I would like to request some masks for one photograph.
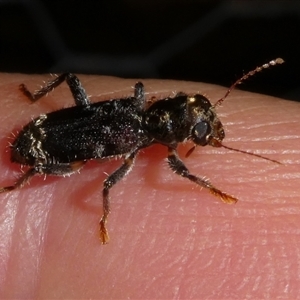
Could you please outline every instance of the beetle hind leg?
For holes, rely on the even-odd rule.
[[[87,161],[77,161],[72,163],[64,164],[59,164],[45,165],[37,167],[30,168],[30,169],[17,179],[17,180],[14,185],[4,187],[0,187],[0,193],[3,193],[11,191],[17,189],[22,188],[25,184],[30,182],[31,178],[37,174],[41,174],[40,175],[44,174],[62,176],[67,176],[72,174],[81,169],[86,162]]]
[[[86,161],[73,161],[75,162],[67,163],[59,163],[55,164],[47,165],[42,166],[41,171],[38,173],[45,174],[60,176],[67,176],[71,175],[76,172],[80,170],[86,163]]]
[[[37,174],[37,170],[35,168],[31,168],[16,181],[14,185],[3,187],[0,188],[0,193],[8,192],[16,189],[21,188],[27,183],[29,182],[32,177],[36,174]]]

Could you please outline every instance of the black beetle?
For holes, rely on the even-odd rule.
[[[272,65],[284,63],[282,59],[276,59],[248,73],[238,80],[230,87],[225,96],[212,105],[207,98],[200,94],[190,95],[180,92],[176,96],[163,99],[150,104],[145,100],[144,85],[140,82],[136,83],[134,89],[134,96],[122,99],[112,99],[101,102],[91,103],[84,89],[76,76],[69,73],[65,73],[48,82],[44,87],[32,94],[23,83],[19,89],[33,102],[50,92],[65,80],[70,87],[76,106],[66,108],[46,114],[41,115],[23,127],[11,146],[11,161],[24,165],[29,166],[28,170],[16,181],[14,185],[0,188],[0,193],[20,188],[36,174],[68,175],[80,170],[88,160],[120,156],[124,158],[123,164],[104,181],[103,194],[103,215],[100,221],[100,237],[103,244],[107,243],[109,238],[106,226],[108,215],[110,211],[109,196],[109,189],[131,171],[136,156],[141,149],[156,143],[164,145],[168,148],[168,162],[171,169],[176,173],[207,189],[226,203],[235,203],[238,199],[221,191],[215,187],[207,180],[191,174],[178,155],[176,150],[179,143],[189,140],[193,142],[195,146],[204,146],[223,147],[234,150],[221,144],[225,136],[223,127],[215,111],[215,107],[223,101],[234,87],[250,76]],[[195,147],[193,147],[187,155],[191,153]]]

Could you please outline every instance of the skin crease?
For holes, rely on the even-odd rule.
[[[67,178],[55,177],[36,177],[23,189],[0,195],[0,298],[63,299],[81,298],[102,299],[299,299],[300,265],[300,197],[299,193],[300,171],[299,129],[300,113],[300,104],[267,96],[234,90],[217,111],[225,129],[224,145],[244,150],[251,151],[282,162],[282,166],[256,157],[219,148],[198,147],[188,159],[183,157],[192,144],[180,145],[179,153],[191,173],[209,178],[215,186],[239,199],[237,204],[229,205],[172,172],[166,162],[167,149],[161,145],[142,150],[131,173],[111,190],[111,212],[107,225],[111,239],[108,245],[102,246],[98,238],[98,223],[102,210],[102,181],[121,164],[121,159],[103,163],[89,162],[79,173]],[[17,74],[2,74],[0,91],[1,107],[0,149],[1,185],[10,185],[20,173],[19,165],[10,163],[8,145],[12,132],[17,133],[32,117],[74,104],[66,82],[36,103],[32,104],[17,90],[20,83],[25,83],[31,91],[48,79],[48,75],[33,76]],[[225,94],[227,88],[200,83],[152,80],[143,80],[147,96],[164,97],[178,91],[206,94],[213,104]],[[79,75],[80,80],[93,101],[131,95],[136,80],[107,77]]]

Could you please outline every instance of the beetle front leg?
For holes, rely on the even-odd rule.
[[[108,232],[106,226],[108,216],[110,212],[109,190],[119,181],[126,175],[130,172],[133,166],[137,151],[133,152],[129,156],[125,158],[123,164],[104,181],[103,196],[103,214],[100,220],[100,239],[102,243],[103,244],[107,244],[109,241],[109,237]]]
[[[45,95],[52,91],[63,82],[66,81],[71,91],[76,105],[79,106],[86,106],[91,103],[83,87],[82,86],[80,81],[77,76],[71,73],[63,73],[55,78],[54,80],[47,82],[45,86],[38,90],[33,93],[29,91],[25,84],[21,84],[19,87],[20,91],[30,100],[34,102],[38,100]]]
[[[238,199],[232,196],[227,194],[216,188],[207,180],[202,178],[200,178],[190,173],[186,166],[184,164],[179,158],[176,150],[172,148],[168,147],[168,162],[171,169],[177,174],[183,177],[188,179],[193,182],[202,187],[209,189],[210,193],[214,195],[219,197],[223,202],[231,204],[235,203],[239,200]]]

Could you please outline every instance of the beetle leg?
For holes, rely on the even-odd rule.
[[[144,86],[142,82],[138,82],[135,84],[134,91],[134,97],[137,99],[143,101],[141,102],[145,102],[145,97]]]
[[[213,186],[208,180],[201,178],[198,177],[190,173],[186,166],[184,164],[179,158],[176,150],[172,148],[168,147],[168,162],[171,169],[177,174],[183,177],[188,179],[193,182],[202,187],[209,189],[210,193],[214,195],[219,197],[223,202],[231,204],[231,203],[235,203],[239,200],[234,197],[225,193],[218,189]]]
[[[32,177],[37,174],[45,174],[63,176],[70,175],[75,172],[82,168],[83,166],[86,162],[84,161],[77,161],[79,162],[74,162],[67,164],[48,165],[44,165],[32,168],[31,168],[16,181],[14,185],[4,187],[0,188],[0,193],[2,193],[14,190],[20,188],[22,188],[25,184],[29,182]]]
[[[91,103],[85,91],[76,75],[69,73],[64,73],[58,76],[53,80],[47,82],[45,86],[38,90],[33,93],[29,91],[25,84],[21,84],[19,87],[20,91],[30,100],[34,102],[38,100],[45,95],[49,93],[58,86],[64,81],[66,81],[71,91],[76,105],[79,106],[87,106]]]
[[[85,165],[86,161],[74,161],[76,162],[66,163],[62,163],[47,165],[43,165],[42,167],[38,167],[41,169],[39,173],[42,174],[46,174],[60,176],[67,176],[71,175],[77,171],[78,171]]]
[[[14,185],[10,186],[8,186],[0,188],[0,193],[2,193],[14,190],[15,189],[23,187],[26,183],[30,181],[30,180],[34,175],[38,173],[38,172],[35,168],[31,168],[16,181]]]
[[[135,105],[138,110],[145,110],[146,100],[144,88],[144,86],[142,82],[137,82],[134,87],[134,97],[132,97],[132,103]]]
[[[133,166],[137,151],[135,151],[125,158],[123,164],[115,171],[110,175],[108,177],[104,182],[103,193],[103,214],[100,220],[100,239],[102,243],[103,244],[104,244],[108,243],[109,239],[108,231],[107,230],[106,225],[108,216],[110,212],[109,190],[119,181],[126,175],[130,172]]]

